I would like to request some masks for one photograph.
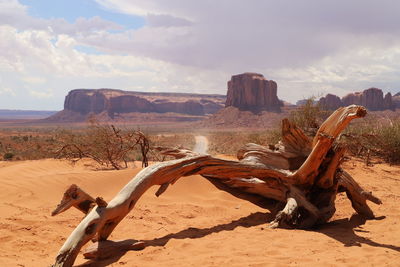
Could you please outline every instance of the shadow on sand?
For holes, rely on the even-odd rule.
[[[317,228],[316,231],[326,235],[342,243],[345,247],[356,246],[360,246],[363,244],[375,247],[387,248],[395,251],[400,252],[400,247],[392,245],[378,243],[368,238],[357,235],[357,232],[364,232],[368,233],[368,231],[356,228],[361,228],[360,226],[364,225],[367,220],[362,216],[358,214],[353,214],[350,219],[346,218],[332,221]],[[385,216],[375,217],[374,221],[375,220],[382,220],[386,218]]]
[[[386,248],[400,252],[400,247],[392,245],[378,243],[368,238],[357,235],[357,232],[369,232],[358,228],[366,223],[366,219],[356,213],[349,219],[346,218],[332,221],[312,230],[323,234],[342,243],[345,246],[361,246],[363,243],[370,246]],[[166,235],[162,237],[149,240],[142,240],[146,243],[146,247],[153,246],[163,246],[167,244],[170,239],[182,239],[189,238],[194,239],[203,237],[214,233],[218,233],[224,231],[231,231],[238,227],[245,227],[247,228],[267,224],[265,223],[274,219],[274,213],[268,213],[256,212],[229,223],[217,225],[209,228],[196,228],[190,227],[184,230]],[[127,251],[122,251],[109,259],[100,261],[90,261],[78,266],[82,267],[107,266],[118,261]],[[381,220],[385,218],[385,216],[375,218],[375,220]]]

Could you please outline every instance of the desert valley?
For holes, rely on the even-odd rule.
[[[369,204],[375,217],[371,218],[355,211],[345,192],[339,192],[334,200],[335,210],[327,222],[314,225],[306,230],[299,230],[301,217],[292,225],[281,224],[276,230],[270,227],[282,205],[275,199],[264,198],[262,205],[224,189],[216,182],[197,174],[182,178],[157,198],[154,194],[159,192],[153,187],[145,192],[131,212],[125,217],[108,238],[113,241],[140,242],[137,248],[120,247],[108,253],[99,251],[96,259],[91,259],[83,249],[72,262],[76,266],[200,266],[219,266],[223,265],[242,266],[334,266],[338,265],[397,266],[400,259],[400,210],[396,202],[400,199],[400,169],[398,165],[398,144],[388,149],[381,132],[370,129],[388,130],[383,127],[399,127],[399,94],[383,96],[381,89],[372,88],[340,98],[330,94],[322,98],[299,101],[298,105],[289,104],[277,98],[278,84],[254,72],[231,76],[226,95],[212,95],[165,93],[146,93],[109,89],[79,89],[70,91],[65,99],[64,110],[41,115],[49,117],[10,116],[0,122],[0,150],[3,161],[0,162],[0,179],[3,186],[0,205],[0,231],[1,235],[0,262],[1,266],[47,266],[53,264],[62,245],[84,216],[78,209],[72,208],[56,216],[51,216],[70,184],[75,184],[94,197],[101,196],[107,203],[141,170],[143,157],[137,149],[116,160],[124,160],[127,165],[120,164],[118,169],[85,154],[79,156],[74,149],[60,155],[60,148],[72,140],[95,140],[90,146],[99,146],[102,150],[98,132],[117,128],[117,135],[126,138],[125,133],[139,131],[144,133],[149,142],[148,158],[150,166],[156,166],[161,161],[167,162],[184,148],[202,154],[210,154],[219,159],[236,160],[236,152],[248,143],[255,143],[270,151],[257,153],[278,153],[280,148],[270,146],[286,136],[280,130],[280,121],[287,117],[300,126],[311,139],[320,125],[334,110],[354,104],[367,107],[368,116],[355,120],[337,141],[337,145],[347,147],[347,151],[340,158],[341,169],[347,171],[366,190],[382,201],[381,205]],[[167,152],[166,157],[157,152],[157,147],[173,147],[179,152]],[[363,130],[375,138],[371,143],[363,142],[366,137]],[[289,161],[288,170],[300,168],[294,161]],[[59,263],[54,266],[70,266],[70,263]],[[246,191],[246,186],[233,186]],[[250,191],[251,199],[258,191]]]
[[[0,267],[15,267],[196,266],[262,267],[267,266],[400,266],[400,15],[400,1],[337,0],[333,1],[217,0],[210,1],[188,0],[0,0],[0,208]]]

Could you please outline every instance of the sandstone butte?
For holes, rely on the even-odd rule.
[[[319,102],[323,107],[330,110],[334,110],[338,108],[338,107],[347,106],[352,104],[361,105],[372,111],[391,110],[395,110],[397,105],[400,103],[397,99],[397,96],[392,96],[390,92],[384,96],[383,91],[377,88],[370,88],[360,92],[351,93],[341,98],[337,96],[332,94],[328,94],[320,99]]]
[[[277,98],[277,83],[274,81],[265,79],[262,74],[254,73],[242,73],[244,74],[233,75],[230,81],[228,81],[228,86],[227,97],[225,106],[227,107],[231,106],[239,108],[240,110],[259,111],[264,111],[262,110],[280,112],[283,102]]]

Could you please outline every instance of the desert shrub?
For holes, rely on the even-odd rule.
[[[243,146],[248,143],[254,143],[266,146],[270,144],[277,144],[281,137],[281,132],[280,128],[276,127],[277,128],[265,131],[254,131],[250,132],[246,131],[221,131],[213,132],[208,134],[209,144],[209,153],[214,154],[222,154],[235,155],[239,150]]]
[[[308,135],[314,136],[318,129],[321,123],[329,116],[331,112],[323,109],[321,105],[315,101],[315,97],[311,97],[306,100],[305,104],[302,105],[290,113],[289,118],[290,121],[295,124],[304,131]]]
[[[193,134],[191,133],[176,133],[166,132],[164,133],[154,133],[150,135],[153,146],[166,147],[181,147],[189,149],[193,148],[195,144],[195,139]]]
[[[94,160],[99,164],[108,168],[120,169],[127,167],[127,161],[137,158],[137,150],[139,150],[143,166],[148,166],[147,154],[150,147],[148,138],[142,132],[133,130],[123,130],[112,125],[106,124],[101,124],[96,121],[91,121],[89,126],[81,131],[76,133],[65,130],[61,131],[57,137],[60,143],[60,147],[56,153],[57,158],[66,158],[74,162],[84,158],[90,158]]]
[[[370,156],[376,156],[381,158],[391,164],[400,163],[400,119],[386,121],[374,118],[362,123],[354,124],[343,134],[343,138],[341,138],[341,142],[345,143],[348,148],[353,155],[364,158],[368,161]]]
[[[7,161],[8,161],[12,160],[15,155],[14,154],[10,152],[6,152],[5,154],[4,152],[3,159]]]
[[[53,144],[47,140],[53,138],[55,132],[55,128],[42,128],[38,129],[24,128],[0,128],[0,152],[2,156],[6,152],[12,151],[15,155],[19,156],[12,159],[31,160],[47,158],[52,158],[54,155],[54,144]]]

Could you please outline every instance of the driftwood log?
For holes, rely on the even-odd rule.
[[[271,227],[287,226],[295,228],[309,228],[328,221],[335,212],[335,199],[338,192],[346,192],[356,212],[370,218],[375,217],[366,200],[381,204],[380,200],[362,188],[347,172],[339,167],[346,149],[333,142],[351,120],[365,116],[366,109],[360,106],[352,105],[337,110],[322,124],[315,137],[311,140],[297,127],[285,119],[282,123],[282,141],[275,146],[265,147],[254,144],[248,144],[238,152],[238,161],[220,159],[209,155],[200,155],[188,150],[176,149],[168,149],[165,153],[178,159],[154,164],[140,171],[108,204],[100,198],[93,198],[74,185],[64,195],[63,199],[53,215],[75,206],[87,215],[74,230],[59,251],[54,266],[72,266],[83,245],[94,239],[100,244],[106,240],[118,224],[133,208],[144,192],[154,185],[161,185],[156,195],[161,195],[169,185],[175,183],[180,177],[198,174],[212,182],[217,188],[257,204],[260,198],[273,199],[286,204],[270,224]]]

